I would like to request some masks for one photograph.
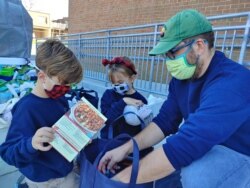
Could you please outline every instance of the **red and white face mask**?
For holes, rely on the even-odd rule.
[[[70,90],[70,86],[68,85],[61,85],[55,84],[53,80],[49,78],[50,82],[54,84],[54,85],[51,90],[48,90],[46,89],[44,83],[43,86],[45,91],[48,96],[49,97],[53,99],[55,99],[59,98],[63,96]]]

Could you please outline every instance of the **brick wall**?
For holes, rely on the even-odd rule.
[[[202,12],[207,16],[218,15],[228,13],[234,13],[241,12],[250,11],[250,0],[181,0],[69,0],[69,33],[74,33],[90,31],[120,27],[135,25],[140,25],[150,23],[164,22],[178,11],[188,8],[194,8]]]

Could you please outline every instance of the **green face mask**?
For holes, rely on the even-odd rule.
[[[166,65],[168,70],[173,77],[180,80],[183,80],[191,78],[194,74],[195,73],[196,65],[189,64],[186,57],[188,53],[191,50],[186,50],[188,51],[178,56],[173,60],[170,59],[166,60]]]

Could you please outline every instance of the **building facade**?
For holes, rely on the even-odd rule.
[[[209,0],[211,1],[203,0],[75,0],[73,1],[69,1],[69,33],[74,33],[92,31],[121,27],[137,25],[141,25],[151,23],[156,23],[165,21],[177,12],[184,9],[189,8],[194,8],[202,12],[207,16],[219,15],[229,13],[234,13],[250,11],[250,0]]]
[[[36,38],[50,37],[51,35],[51,24],[50,15],[47,13],[40,12],[34,11],[28,11],[28,12],[32,18],[33,22],[33,37]]]
[[[55,37],[59,35],[66,34],[68,33],[68,21],[66,17],[61,19],[55,20],[51,20],[50,15],[49,13],[34,11],[29,10],[28,13],[29,13],[33,20],[33,37],[36,38],[44,38]]]

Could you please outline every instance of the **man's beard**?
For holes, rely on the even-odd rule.
[[[195,80],[199,78],[199,76],[202,71],[203,62],[199,61],[200,59],[200,55],[197,55],[195,61],[196,68],[194,74],[191,79],[191,80]]]

